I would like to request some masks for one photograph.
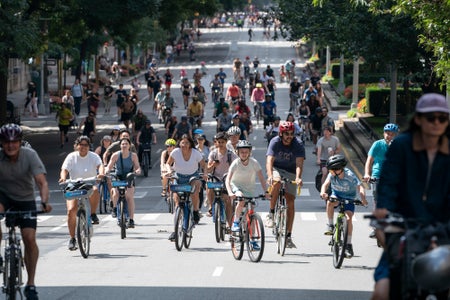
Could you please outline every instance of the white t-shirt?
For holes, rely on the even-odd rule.
[[[251,157],[247,166],[242,163],[241,159],[235,159],[231,165],[229,169],[229,174],[233,173],[230,183],[234,193],[237,190],[241,191],[245,197],[255,197],[256,181],[257,173],[262,169],[258,161],[252,157]]]
[[[102,163],[101,159],[96,153],[89,151],[85,157],[81,157],[78,151],[74,151],[68,155],[65,159],[61,168],[68,171],[71,179],[75,179],[92,177],[97,175],[97,170]]]
[[[185,175],[189,175],[194,173],[198,170],[199,166],[199,163],[204,160],[203,156],[198,150],[194,149],[192,149],[191,155],[188,161],[187,161],[183,158],[182,151],[180,148],[176,148],[171,152],[170,156],[174,158],[174,163],[173,167],[176,173],[182,174]]]

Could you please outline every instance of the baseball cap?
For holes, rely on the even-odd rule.
[[[446,99],[443,95],[435,93],[428,93],[421,96],[416,105],[416,112],[422,113],[435,112],[440,112],[447,113],[447,115],[450,111]]]
[[[117,130],[120,131],[120,126],[119,125],[115,125],[113,128],[113,130]]]

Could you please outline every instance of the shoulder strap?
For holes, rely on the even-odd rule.
[[[231,158],[232,160],[232,155],[231,151],[227,149],[227,161],[230,166],[232,162]]]

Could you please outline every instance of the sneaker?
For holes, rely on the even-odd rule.
[[[333,234],[334,226],[335,225],[327,224],[327,228],[325,232],[324,231],[324,235],[331,235]]]
[[[134,220],[132,219],[130,219],[127,223],[127,228],[134,228],[135,226]]]
[[[76,240],[75,238],[71,238],[69,241],[68,245],[68,249],[72,251],[77,250]]]
[[[117,209],[118,208],[114,207],[113,206],[111,214],[112,218],[117,218]]]
[[[345,258],[352,258],[354,255],[352,244],[347,244],[345,248]]]
[[[291,237],[290,236],[286,238],[286,248],[297,248],[295,244],[293,242]]]
[[[193,214],[194,219],[194,223],[197,224],[199,223],[200,217],[199,211],[194,211]]]
[[[250,240],[250,244],[253,250],[259,251],[261,249],[257,241],[256,240],[252,240],[251,242]]]
[[[266,227],[271,228],[274,226],[273,215],[274,214],[270,213],[266,216],[265,225]]]
[[[376,230],[375,229],[373,230],[372,231],[369,236],[369,238],[375,239],[376,237]]]
[[[24,294],[27,300],[38,300],[38,294],[34,285],[27,285],[24,290]]]
[[[164,190],[162,190],[161,195],[161,197],[166,197],[166,191]]]
[[[91,219],[93,224],[99,224],[99,220],[98,216],[94,213],[95,214],[91,214]]]
[[[175,240],[175,232],[172,232],[169,237],[169,239],[168,237],[169,241],[174,242]]]
[[[207,217],[212,217],[212,209],[209,209],[207,213],[206,214]]]
[[[239,222],[233,222],[233,224],[231,228],[231,231],[234,232],[239,232],[240,229]]]

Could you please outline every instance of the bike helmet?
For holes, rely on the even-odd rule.
[[[256,88],[262,88],[262,84],[261,83],[257,83],[256,86]]]
[[[176,140],[175,140],[171,138],[170,138],[166,140],[165,143],[166,146],[176,146],[176,142],[177,144]]]
[[[205,132],[201,129],[198,128],[194,130],[193,133],[195,135],[203,135],[204,133]]]
[[[327,161],[326,166],[328,170],[337,170],[342,169],[347,165],[347,161],[345,157],[342,155],[334,155],[330,157],[329,158]]]
[[[384,131],[388,131],[392,132],[397,133],[399,129],[397,125],[393,123],[389,123],[384,126]]]
[[[237,144],[236,148],[238,149],[245,148],[252,149],[252,145],[246,140],[239,140],[239,142]]]
[[[292,122],[286,121],[284,121],[280,123],[279,128],[279,133],[281,134],[288,131],[294,131],[294,124]]]
[[[240,135],[241,133],[241,131],[239,127],[235,126],[231,126],[228,130],[227,133],[229,136],[236,135]]]
[[[227,135],[225,132],[221,132],[217,133],[214,137],[214,139],[215,141],[220,139],[224,140],[228,140]]]
[[[0,139],[3,141],[18,141],[22,139],[23,132],[20,126],[16,124],[11,123],[3,125],[0,129]]]

